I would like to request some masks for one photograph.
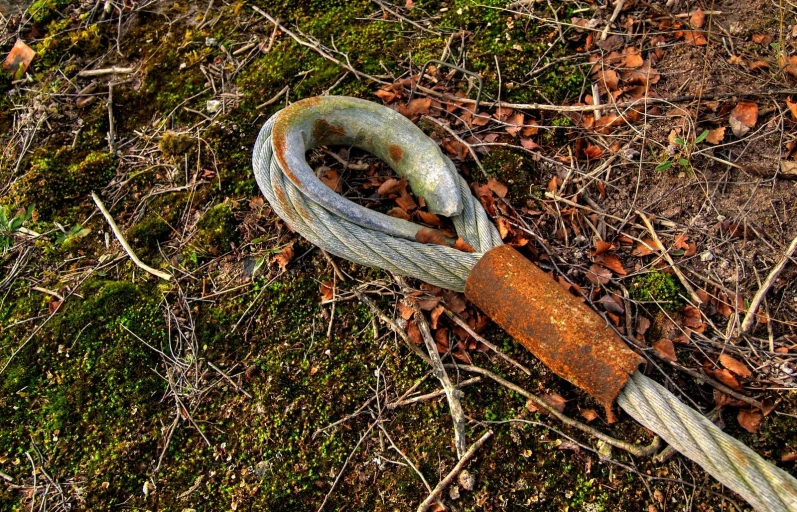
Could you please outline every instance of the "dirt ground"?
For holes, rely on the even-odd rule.
[[[348,95],[382,103],[411,119],[445,150],[508,242],[600,315],[646,360],[643,371],[771,462],[797,476],[797,261],[793,250],[797,236],[797,6],[791,1],[522,2],[457,0],[202,0],[36,0],[20,6],[0,2],[0,58],[20,56],[0,77],[0,502],[2,510],[415,510],[458,462],[449,405],[427,362],[421,326],[425,320],[451,380],[461,386],[467,444],[493,433],[429,510],[476,511],[507,510],[750,510],[749,505],[687,458],[659,447],[652,456],[636,456],[598,440],[590,430],[644,448],[655,436],[617,408],[614,422],[596,401],[546,368],[460,294],[329,256],[302,239],[273,212],[255,184],[250,154],[261,125],[287,104],[320,94]],[[430,213],[384,163],[356,149],[331,147],[308,151],[307,160],[324,183],[358,204],[449,232],[451,223]],[[125,250],[91,193],[105,206],[129,246]],[[480,108],[475,110],[476,74],[483,80]],[[461,68],[433,64],[421,78],[422,65],[434,58]],[[132,252],[155,272],[135,266]]]

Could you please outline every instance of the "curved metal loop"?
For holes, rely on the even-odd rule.
[[[272,135],[274,155],[287,177],[311,199],[328,210],[363,227],[414,240],[417,232],[422,226],[373,211],[343,198],[321,182],[307,163],[305,157],[306,151],[322,145],[354,146],[369,152],[383,160],[399,175],[407,179],[412,190],[419,197],[423,197],[430,211],[445,216],[453,216],[462,212],[463,207],[458,175],[454,166],[435,143],[410,121],[393,110],[375,103],[348,97],[327,96],[310,98],[297,102],[276,114]]]

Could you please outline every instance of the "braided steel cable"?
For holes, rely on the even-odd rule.
[[[311,242],[331,253],[363,265],[381,268],[402,275],[411,276],[437,286],[462,292],[469,272],[488,250],[502,244],[501,238],[480,204],[450,163],[441,172],[453,172],[462,200],[461,212],[451,216],[457,232],[477,252],[467,253],[447,246],[426,244],[372,227],[393,221],[373,218],[363,219],[362,215],[385,216],[375,212],[346,215],[347,207],[337,203],[333,204],[309,197],[292,170],[282,168],[272,146],[272,132],[280,112],[264,123],[254,148],[253,167],[258,185],[275,211],[289,226]],[[797,479],[763,458],[738,440],[723,432],[703,415],[684,404],[662,386],[637,371],[631,375],[617,399],[619,406],[640,423],[659,435],[679,452],[697,463],[719,481],[740,495],[757,510],[797,512]],[[350,109],[353,100],[332,97],[322,100],[327,103],[345,102]],[[303,148],[302,153],[292,157],[304,159]],[[340,203],[348,201],[340,196]]]

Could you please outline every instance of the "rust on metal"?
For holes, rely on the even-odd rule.
[[[317,119],[313,124],[312,135],[315,140],[322,144],[331,140],[330,138],[339,138],[345,136],[346,132],[345,128],[339,125],[333,125],[324,119]]]
[[[613,417],[611,406],[627,381],[629,374],[634,373],[643,359],[626,345],[598,314],[565,290],[551,278],[509,245],[502,245],[487,252],[471,271],[466,281],[465,296],[558,375],[585,391],[605,407],[609,418]]]
[[[279,161],[281,167],[285,175],[298,186],[301,186],[301,182],[291,171],[286,159],[287,149],[287,137],[293,118],[299,114],[303,109],[314,107],[320,105],[322,101],[321,97],[312,97],[296,102],[282,110],[280,114],[277,118],[272,129],[272,146],[275,158]]]
[[[388,149],[390,157],[396,164],[400,163],[404,156],[404,152],[402,148],[397,145],[390,145]]]

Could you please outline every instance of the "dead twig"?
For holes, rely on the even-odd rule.
[[[142,262],[133,251],[124,237],[119,228],[101,200],[93,191],[91,196],[110,226],[114,234],[127,254],[138,267],[151,274],[167,281],[171,280],[172,276],[166,272],[160,271],[149,266]]]
[[[747,312],[742,322],[740,329],[742,333],[748,332],[754,325],[756,318],[756,312],[765,298],[766,294],[785,267],[797,249],[797,237],[795,237],[789,245],[783,258],[772,269],[764,282],[756,293],[751,302]]]
[[[443,491],[453,482],[476,453],[493,434],[492,430],[488,430],[485,434],[470,447],[463,455],[459,461],[444,479],[442,479],[417,509],[418,512],[424,512],[428,510],[430,506],[434,503]]]
[[[393,402],[386,405],[387,410],[392,410],[400,407],[417,403],[433,399],[444,395],[446,391],[442,390],[418,396],[409,399]],[[457,389],[473,384],[481,382],[481,377],[475,377],[461,382],[456,385]]]
[[[420,308],[417,304],[412,303],[416,321],[425,344],[432,363],[433,372],[443,387],[449,404],[450,412],[453,422],[457,452],[458,458],[462,459],[466,453],[467,447],[465,431],[465,419],[460,400],[462,393],[451,383],[442,361],[437,350],[437,346],[430,329],[429,325]]]
[[[136,68],[130,67],[112,67],[106,68],[92,70],[88,70],[80,71],[78,74],[79,77],[94,77],[103,76],[111,74],[130,74],[134,72]]]
[[[212,368],[228,381],[235,389],[245,395],[248,399],[253,399],[252,395],[238,386],[228,375],[208,360],[208,365]]]
[[[662,255],[669,264],[682,284],[689,294],[694,305],[698,306],[702,304],[702,301],[697,294],[691,284],[687,279],[671,257],[659,238],[649,218],[642,212],[638,210],[636,212],[645,225],[646,229],[650,234],[656,245],[656,247],[650,248],[659,250]]]

